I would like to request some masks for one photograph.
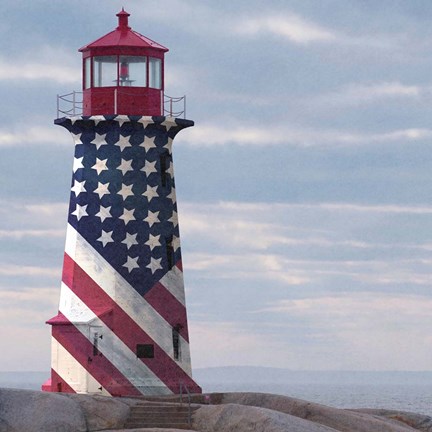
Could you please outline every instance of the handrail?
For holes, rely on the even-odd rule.
[[[83,114],[83,91],[74,91],[61,95],[57,94],[57,118],[62,116],[69,117],[77,116]],[[163,115],[176,118],[186,118],[186,96],[174,97],[169,96],[161,92],[162,114]],[[125,96],[134,96],[135,94],[131,88],[127,87],[119,87],[114,89],[114,107],[114,111],[117,111],[118,98]],[[107,88],[106,92],[112,94],[113,90]]]
[[[192,425],[191,412],[191,397],[190,392],[186,384],[184,384],[181,380],[180,383],[180,402],[182,405],[183,401],[183,387],[186,391],[186,392],[188,400],[188,425],[190,426]]]

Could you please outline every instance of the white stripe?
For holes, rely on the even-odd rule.
[[[85,368],[60,344],[53,336],[52,341],[52,369],[77,393],[89,393],[89,389],[97,389],[98,394],[110,396],[110,394]]]
[[[98,349],[106,359],[112,363],[141,393],[146,394],[162,394],[160,395],[172,394],[171,390],[141,361],[137,359],[136,354],[118,338],[116,334],[83,303],[81,303],[84,314],[91,317],[90,321],[85,325],[80,323],[75,326],[93,345],[93,341],[88,328],[95,327],[100,328],[100,333],[103,337],[97,339],[98,345]],[[63,298],[70,297],[70,303],[73,304],[79,300],[75,293],[62,283]],[[68,309],[60,309],[60,312],[64,314],[69,321],[74,322],[74,314]]]
[[[172,326],[99,254],[88,243],[70,224],[68,224],[65,251],[104,291],[104,292],[114,300],[118,306],[124,310],[135,323],[157,343],[165,353],[173,359]],[[180,337],[181,351],[181,361],[175,361],[184,371],[187,375],[192,376],[189,343],[182,337]]]
[[[176,266],[174,266],[159,282],[185,307],[185,296],[183,276],[183,272]]]

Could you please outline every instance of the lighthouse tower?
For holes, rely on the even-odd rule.
[[[190,354],[172,154],[173,139],[180,130],[194,125],[192,121],[164,115],[164,56],[168,49],[131,29],[128,23],[129,14],[123,10],[117,14],[119,24],[115,30],[80,49],[83,56],[83,115],[58,118],[55,123],[70,131],[75,144],[75,149],[59,309],[58,315],[48,321],[52,328],[52,377],[42,388],[47,391],[112,395],[154,395],[177,394],[185,387],[195,394],[202,391],[192,378]]]

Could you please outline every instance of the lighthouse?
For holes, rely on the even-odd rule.
[[[193,126],[194,122],[164,112],[164,58],[167,48],[131,29],[127,12],[123,10],[117,14],[118,26],[111,32],[80,49],[83,60],[82,112],[77,115],[74,93],[72,114],[60,117],[54,122],[70,131],[75,147],[65,248],[58,315],[46,322],[52,326],[52,361],[51,378],[43,387],[45,391],[126,396],[179,394],[185,387],[192,393],[200,393],[201,389],[192,378],[190,353],[172,153],[173,139],[182,129]]]

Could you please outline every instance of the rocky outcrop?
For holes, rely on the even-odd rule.
[[[0,389],[0,432],[56,432],[60,431],[65,432],[87,432],[86,420],[82,410],[77,402],[60,394],[46,393],[26,390],[6,389]]]
[[[254,393],[220,393],[208,395],[194,395],[193,400],[197,409],[193,415],[191,430],[206,432],[285,432],[411,432],[415,431],[432,432],[432,418],[424,415],[388,410],[347,410],[334,408],[284,396]],[[131,407],[141,403],[141,399],[115,398],[96,396],[63,394],[11,389],[0,389],[0,432],[91,432],[95,431],[128,432],[155,432],[163,430],[170,432],[179,432],[179,429],[124,429],[130,414]],[[157,398],[162,402],[175,402],[175,397]]]
[[[194,414],[193,429],[204,432],[244,432],[248,431],[261,432],[336,432],[334,429],[293,416],[273,410],[234,404],[207,406],[202,407]]]
[[[388,419],[373,416],[363,413],[338,409],[289,397],[269,394],[253,393],[226,393],[213,396],[215,399],[219,399],[221,404],[235,404],[265,408],[283,413],[306,420],[312,423],[320,424],[341,432],[406,432],[415,430],[407,425],[403,425]]]

